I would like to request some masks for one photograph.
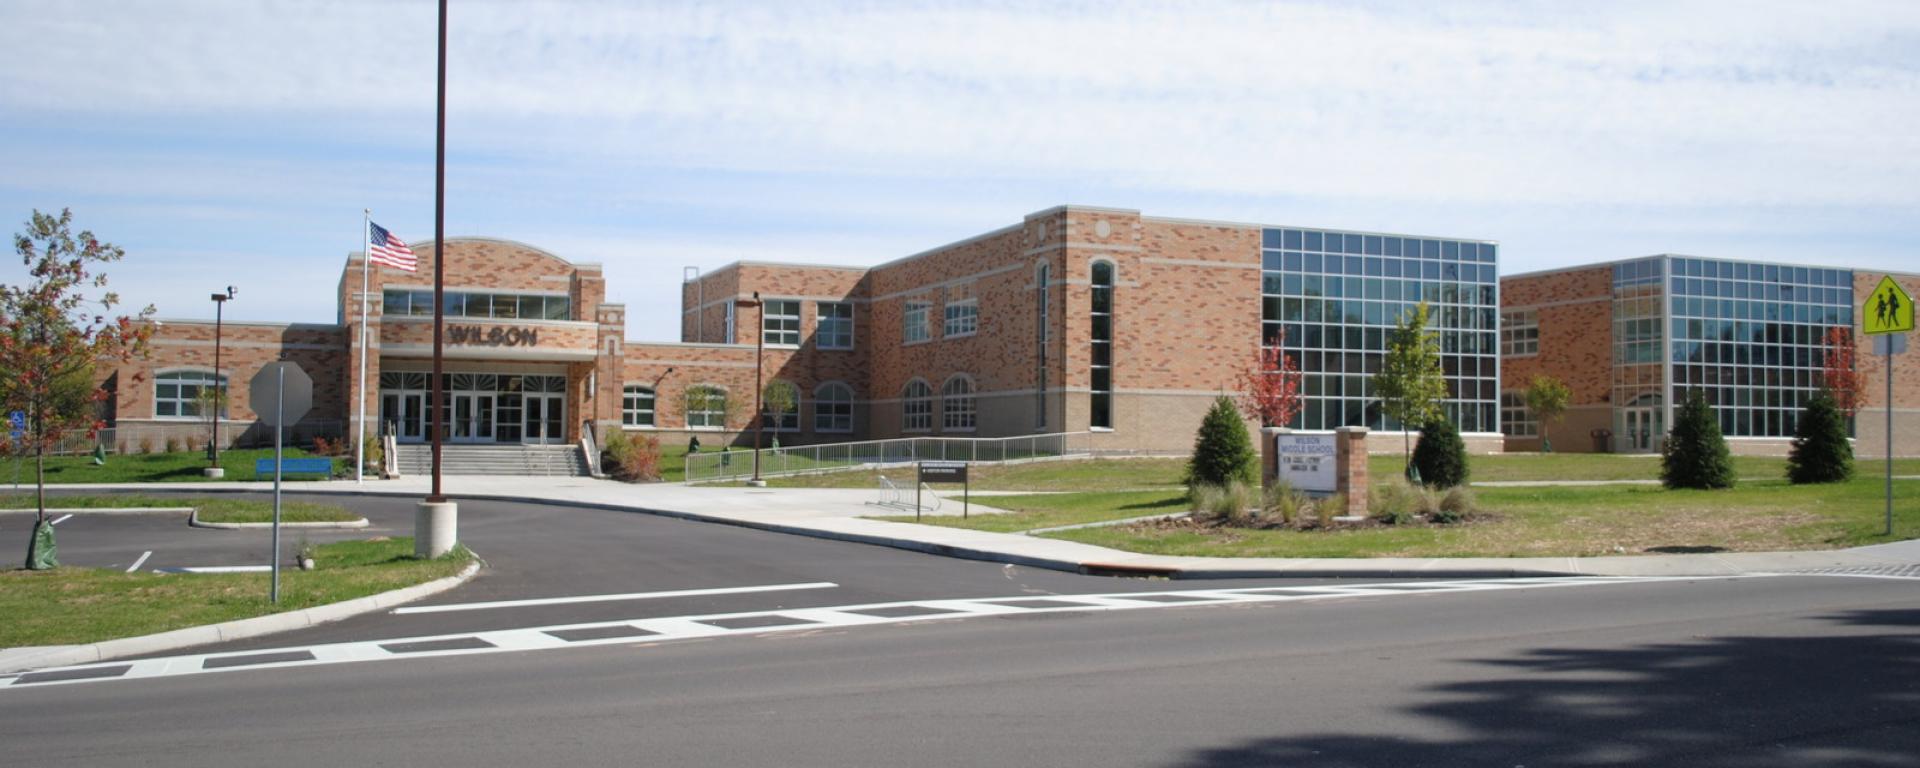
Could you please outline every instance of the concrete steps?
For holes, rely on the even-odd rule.
[[[482,445],[444,444],[443,449],[443,475],[547,476],[586,476],[590,473],[577,445]],[[398,447],[397,459],[401,476],[421,476],[431,474],[431,446],[424,444],[403,444]]]

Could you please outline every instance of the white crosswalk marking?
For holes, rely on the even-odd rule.
[[[1577,577],[1418,582],[1325,586],[1285,586],[1070,595],[1023,595],[982,598],[955,598],[638,619],[222,653],[200,654],[45,669],[0,678],[0,689],[15,690],[67,684],[410,658],[469,655],[620,644],[647,644],[685,639],[964,618],[1069,612],[1138,610],[1212,604],[1293,602],[1357,597],[1558,588],[1596,585],[1754,578],[1758,575],[1734,575],[1711,577]]]

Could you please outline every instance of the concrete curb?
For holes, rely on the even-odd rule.
[[[300,629],[392,607],[444,592],[467,582],[481,570],[482,562],[477,558],[459,574],[404,588],[292,612],[262,616],[147,635],[76,646],[50,646],[43,655],[27,649],[13,649],[24,652],[0,663],[0,675],[33,669],[91,664],[131,656],[159,653],[195,646],[231,641]]]
[[[283,522],[280,527],[305,530],[326,529],[356,529],[369,527],[370,523],[365,517],[349,521],[325,522]],[[199,519],[197,507],[190,517],[188,523],[190,527],[221,530],[271,529],[274,525],[270,522],[260,523],[231,523],[209,522]]]
[[[124,514],[159,514],[197,511],[192,507],[178,506],[180,507],[130,507],[108,508],[87,507],[73,508],[49,508],[45,511],[50,515],[59,514],[72,514],[76,515],[93,514],[117,515]],[[38,511],[34,509],[0,509],[0,514],[33,514]]]

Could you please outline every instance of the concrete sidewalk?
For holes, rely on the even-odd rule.
[[[1136,554],[1063,540],[865,519],[870,515],[895,515],[901,511],[872,505],[881,496],[872,490],[695,487],[677,484],[636,485],[586,478],[447,476],[442,487],[449,497],[544,503],[643,512],[815,537],[894,547],[948,556],[1077,572],[1168,576],[1177,578],[1316,577],[1470,577],[1570,575],[1681,576],[1885,567],[1920,563],[1920,540],[1840,550],[1785,552],[1509,558],[1210,558]],[[423,497],[430,486],[426,477],[411,477],[393,480],[306,482],[282,486],[286,493],[347,494]],[[109,485],[61,485],[60,489],[208,492],[256,492],[271,489],[271,483],[234,482]],[[958,505],[949,500],[942,512],[958,513]]]

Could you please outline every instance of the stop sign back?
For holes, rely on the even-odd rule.
[[[312,407],[312,380],[297,364],[285,361],[267,363],[251,380],[249,387],[250,406],[262,423],[268,426],[279,426],[295,423]],[[284,370],[284,389],[281,381]]]

